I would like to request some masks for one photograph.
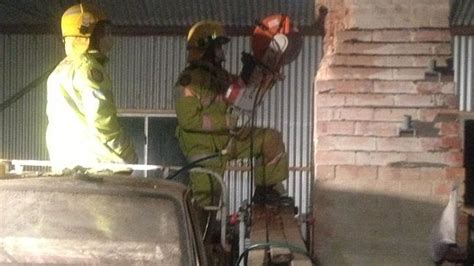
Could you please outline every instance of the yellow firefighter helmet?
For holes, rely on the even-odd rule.
[[[103,21],[107,20],[105,13],[98,8],[94,5],[87,3],[80,3],[72,6],[65,11],[62,17],[61,21],[62,37],[90,37],[95,27],[99,21]]]
[[[230,39],[226,35],[225,31],[223,27],[219,22],[215,21],[200,21],[192,26],[188,33],[187,40],[187,48],[189,52],[189,61],[196,60],[200,59],[209,47],[214,44],[223,44],[228,43]]]

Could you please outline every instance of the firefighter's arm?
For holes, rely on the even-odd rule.
[[[179,125],[185,130],[199,132],[227,132],[232,126],[232,122],[228,115],[226,115],[225,110],[227,108],[227,104],[221,100],[215,100],[210,105],[206,105],[204,96],[198,93],[203,91],[201,79],[200,81],[198,76],[190,74],[187,76],[181,76],[177,86],[178,92],[176,103],[176,112]]]
[[[90,132],[106,145],[116,154],[127,161],[134,161],[135,152],[131,141],[123,131],[119,123],[116,112],[116,108],[113,99],[110,80],[106,73],[101,69],[90,66],[86,66],[78,70],[74,77],[74,87],[80,91],[83,107],[84,116]]]

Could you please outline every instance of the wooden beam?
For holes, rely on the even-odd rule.
[[[112,30],[113,35],[124,36],[158,36],[162,35],[167,36],[186,36],[191,26],[155,26],[133,25],[113,25]],[[2,24],[0,27],[0,34],[33,34],[37,35],[46,34],[55,34],[60,35],[60,30],[59,25],[43,24]],[[253,26],[225,26],[226,32],[229,36],[250,36],[253,31]],[[303,26],[298,28],[303,36],[308,35],[321,35],[322,33],[321,28],[317,25],[312,26]]]
[[[450,31],[452,35],[474,35],[474,26],[455,26],[450,28]]]
[[[250,231],[250,237],[251,245],[262,243],[267,243],[267,221],[268,217],[266,214],[265,207],[262,205],[254,206],[252,212],[252,217]],[[250,266],[260,266],[265,263],[266,255],[266,249],[258,249],[249,252],[248,256],[247,265]]]
[[[53,26],[48,24],[1,24],[0,27],[0,34],[33,34],[37,35],[48,34],[60,34],[60,30],[59,25],[56,27]]]
[[[284,219],[288,219],[288,217],[282,217],[279,207],[274,207],[272,208],[268,207],[267,211],[272,218],[272,222],[268,224],[268,236],[269,242],[275,243],[279,243],[288,244],[288,237],[285,233],[284,223]],[[270,251],[271,263],[278,265],[288,265],[293,258],[293,256],[290,249],[282,247],[275,247],[271,246]]]
[[[296,219],[292,208],[286,207],[288,208],[282,208],[280,214],[282,218],[284,231],[287,240],[291,245],[307,251],[307,249],[300,232],[299,225]],[[293,259],[291,262],[291,266],[309,266],[313,265],[310,259],[305,255],[297,252],[293,252]]]

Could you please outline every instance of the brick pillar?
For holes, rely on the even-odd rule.
[[[316,216],[316,252],[323,264],[332,265],[411,265],[429,262],[428,252],[429,232],[448,198],[452,184],[464,180],[462,144],[452,73],[444,72],[441,76],[428,70],[435,60],[437,68],[446,68],[446,61],[451,55],[451,38],[448,27],[449,0],[320,0],[318,4],[328,9],[325,25],[324,56],[316,78],[315,138],[315,164],[316,172],[314,212]],[[407,118],[411,120],[411,128],[405,131],[404,122]]]

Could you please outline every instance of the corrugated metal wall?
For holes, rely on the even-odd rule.
[[[276,128],[282,132],[290,158],[290,175],[286,185],[290,195],[295,197],[297,205],[304,212],[308,212],[312,175],[312,141],[313,81],[322,50],[320,36],[305,36],[303,48],[299,58],[284,68],[285,80],[281,82],[271,91],[258,111],[257,125]],[[179,73],[185,66],[185,38],[178,36],[150,36],[148,37],[115,37],[109,65],[109,71],[113,80],[116,103],[120,109],[174,110],[173,90],[174,82]],[[36,36],[0,35],[0,103],[33,80],[63,56],[61,41],[55,37],[42,35]],[[44,82],[41,87],[28,94],[0,115],[0,158],[33,159],[47,159],[44,137],[47,120],[45,115],[46,95]],[[247,185],[248,171],[230,171],[225,178],[231,189],[231,210],[235,211],[242,200],[248,197],[249,192],[244,189]],[[227,48],[227,58],[226,67],[235,74],[240,70],[240,55],[242,51],[249,51],[249,37],[234,37]]]
[[[183,26],[188,27],[198,21],[208,19],[218,20],[225,25],[242,26],[253,26],[256,18],[262,18],[271,14],[282,13],[288,14],[297,25],[311,26],[315,21],[315,2],[311,0],[299,0],[295,1],[285,0],[197,0],[120,0],[88,0],[87,2],[95,3],[106,12],[114,25],[155,26],[167,27],[172,26]],[[47,23],[51,25],[59,26],[60,17],[67,8],[77,2],[76,0],[18,0],[0,2],[0,24],[42,24]]]
[[[0,102],[2,102],[27,85],[56,63],[62,56],[62,44],[60,40],[52,36],[38,35],[0,35]],[[45,105],[46,97],[45,82],[40,87],[29,93],[0,114],[0,158],[38,159],[42,159],[46,158],[45,141],[44,139],[47,119],[45,115]]]
[[[461,111],[473,111],[474,107],[474,63],[473,59],[474,55],[474,36],[454,36],[454,64],[455,76],[456,92],[459,97],[459,107]]]
[[[185,38],[181,36],[156,36],[154,37],[119,37],[115,38],[115,42],[114,49],[111,54],[110,65],[110,70],[114,86],[118,107],[125,109],[149,109],[172,110],[174,109],[173,87],[176,79],[181,71],[185,68],[186,61]]]
[[[450,5],[451,9],[450,14],[450,26],[453,27],[474,26],[474,1],[470,0],[450,0]]]

